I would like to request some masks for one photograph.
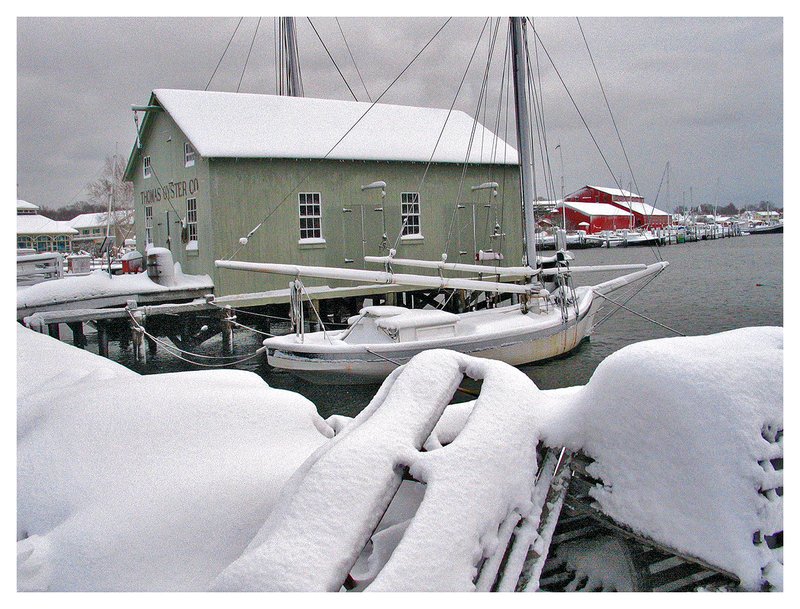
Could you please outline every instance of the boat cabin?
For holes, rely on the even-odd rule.
[[[456,335],[456,325],[459,319],[458,315],[439,310],[412,310],[404,307],[388,306],[372,306],[363,308],[358,316],[351,317],[348,321],[350,327],[341,338],[351,344],[362,344],[380,342],[385,342],[387,338],[394,342],[410,342],[451,337]]]

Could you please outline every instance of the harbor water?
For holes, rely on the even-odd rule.
[[[661,259],[669,261],[670,266],[628,301],[615,295],[613,300],[625,302],[628,310],[606,303],[595,318],[597,326],[593,335],[570,354],[554,360],[529,365],[521,368],[541,389],[548,389],[585,384],[603,358],[627,345],[644,340],[681,335],[703,335],[749,326],[783,326],[783,234],[711,240],[663,247],[597,248],[574,251],[574,265],[651,263]],[[257,373],[272,387],[298,392],[311,400],[323,417],[335,414],[354,416],[366,406],[377,390],[377,385],[320,386],[307,383],[285,372],[269,368],[263,355],[238,364],[238,368]],[[161,347],[144,365],[136,364],[131,349],[123,351],[112,345],[110,358],[144,374],[196,369],[194,365],[178,360]],[[262,336],[238,329],[235,335],[235,354],[243,357],[260,348]],[[576,285],[598,283],[620,274],[591,273],[576,276]],[[221,352],[220,338],[216,336],[195,351],[218,356]],[[96,336],[89,336],[88,350],[97,352]],[[246,314],[238,319],[247,325]]]

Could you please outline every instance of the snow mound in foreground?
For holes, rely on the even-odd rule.
[[[758,490],[772,488],[778,477],[768,462],[776,457],[782,442],[769,441],[783,425],[783,329],[759,327],[741,329],[713,335],[652,340],[631,345],[613,354],[601,363],[587,385],[560,407],[553,405],[542,434],[548,445],[580,449],[595,460],[589,472],[605,483],[592,494],[604,512],[614,519],[659,541],[736,574],[747,589],[757,589],[761,583],[761,570],[773,559],[765,544],[753,545],[754,533],[772,534],[782,529],[782,501],[770,500]]]
[[[530,512],[538,442],[584,452],[595,461],[589,472],[604,483],[592,491],[601,509],[612,518],[649,538],[736,575],[745,589],[760,589],[766,572],[773,586],[780,587],[780,555],[753,541],[756,531],[766,536],[782,530],[782,499],[758,492],[782,483],[782,473],[771,471],[770,461],[783,453],[774,433],[782,427],[782,329],[750,328],[709,336],[648,341],[625,348],[604,361],[585,387],[540,392],[528,378],[507,365],[443,350],[422,353],[387,379],[372,404],[308,461],[285,489],[278,507],[245,553],[217,578],[215,590],[336,590],[355,561],[359,571],[365,564],[370,577],[357,584],[371,590],[475,590],[478,562],[502,556],[503,547],[498,545],[509,522]],[[359,514],[378,516],[390,505],[404,467],[424,486],[411,519],[382,525]],[[439,417],[441,406],[464,374],[484,380],[479,399],[469,405],[459,405],[426,435],[410,431]]]
[[[265,520],[283,484],[302,462],[334,433],[318,415],[312,403],[297,394],[270,388],[254,373],[225,370],[142,376],[111,362],[18,326],[18,532],[18,590],[154,590],[203,590],[245,548]]]
[[[297,395],[270,389],[255,374],[233,371],[177,373],[145,377],[20,327],[18,335],[20,367],[49,371],[35,380],[20,372],[18,411],[18,587],[22,590],[194,590],[337,589],[348,572],[362,578],[362,588],[377,590],[471,590],[480,562],[500,557],[509,524],[532,513],[537,443],[583,452],[593,460],[589,473],[603,482],[592,493],[603,512],[642,535],[737,575],[746,589],[759,589],[765,578],[780,589],[782,556],[753,541],[754,534],[770,535],[783,529],[782,499],[772,489],[782,485],[782,471],[774,471],[769,461],[782,458],[783,330],[762,326],[707,336],[653,340],[626,347],[603,361],[587,385],[543,392],[518,370],[504,364],[447,351],[425,351],[389,377],[368,407],[352,421],[336,420],[337,433],[318,417],[311,403]],[[480,397],[470,404],[447,406],[463,375],[484,379]],[[421,483],[392,510],[392,496],[403,498],[405,470]]]

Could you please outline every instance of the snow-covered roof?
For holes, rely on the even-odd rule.
[[[630,213],[618,207],[606,203],[590,202],[582,202],[566,201],[563,205],[588,216],[630,216]],[[562,203],[559,201],[558,207],[562,208]]]
[[[100,212],[98,213],[87,213],[78,215],[68,221],[68,224],[75,229],[80,229],[100,227],[105,227],[107,223],[107,212]],[[123,222],[127,220],[132,222],[133,216],[123,211],[114,211],[112,214],[112,222]]]
[[[23,200],[17,199],[17,210],[38,210],[41,208],[36,205]]]
[[[78,234],[78,231],[71,227],[67,221],[57,221],[38,214],[32,214],[30,215],[17,215],[17,234],[34,235],[47,235],[58,234],[69,235]]]
[[[620,200],[615,202],[630,209],[634,212],[647,216],[670,216],[669,212],[664,211],[645,203],[637,202],[627,203],[629,202]]]
[[[641,198],[641,195],[622,189],[604,187],[588,185],[588,188],[590,188],[604,192],[615,197],[637,197]]]
[[[210,157],[339,159],[429,162],[436,146],[433,162],[463,163],[467,156],[474,120],[464,112],[454,110],[448,119],[448,110],[406,106],[347,101],[256,94],[166,89],[158,89],[153,92],[158,102],[177,124],[201,156]],[[468,161],[472,163],[517,164],[516,150],[478,123]],[[446,121],[447,125],[438,145],[435,144]]]

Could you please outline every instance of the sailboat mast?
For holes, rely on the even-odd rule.
[[[525,51],[525,17],[511,17],[510,30],[516,115],[516,130],[520,167],[520,172],[522,207],[524,215],[525,239],[525,262],[528,266],[535,267],[536,263],[534,204],[533,148],[531,142],[530,116],[527,81],[527,55]]]
[[[280,58],[281,63],[280,72],[279,95],[302,97],[304,96],[300,72],[295,22],[293,17],[279,17],[280,39]]]

